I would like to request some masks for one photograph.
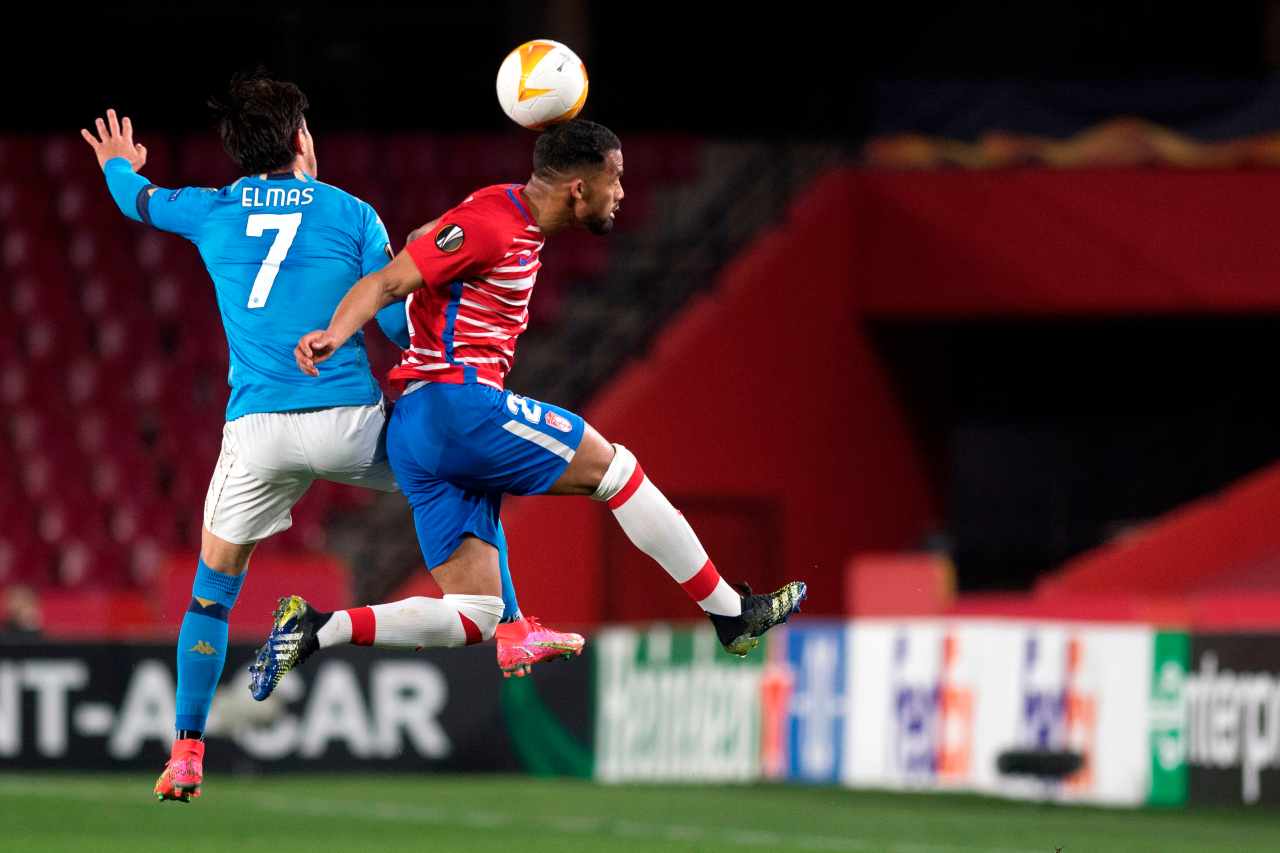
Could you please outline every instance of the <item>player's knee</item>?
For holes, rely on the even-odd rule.
[[[443,599],[452,605],[461,616],[465,617],[478,632],[479,641],[468,635],[467,643],[484,641],[492,638],[504,611],[504,605],[501,597],[481,595],[446,594]],[[466,630],[466,621],[463,628]]]
[[[240,544],[225,540],[213,533],[206,526],[202,531],[200,556],[205,565],[218,572],[234,576],[242,575],[247,569],[249,560],[256,543]]]
[[[623,491],[635,475],[639,472],[639,476],[643,478],[643,472],[635,456],[625,447],[619,444],[614,444],[614,455],[604,474],[598,487],[591,497],[595,500],[607,502]]]

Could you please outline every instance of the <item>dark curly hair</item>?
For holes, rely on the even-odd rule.
[[[542,177],[550,177],[556,173],[565,173],[581,167],[595,167],[605,163],[606,155],[611,151],[621,149],[621,144],[617,136],[605,126],[586,120],[576,119],[565,123],[552,126],[541,134],[534,147],[533,160],[534,173]]]
[[[218,133],[226,151],[246,175],[267,172],[286,167],[295,157],[294,137],[304,120],[304,112],[309,106],[306,96],[295,84],[268,78],[262,70],[233,76],[226,95],[210,98],[209,105],[216,115]]]

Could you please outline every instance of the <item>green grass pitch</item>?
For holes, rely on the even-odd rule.
[[[22,853],[53,851],[184,851],[272,851],[463,851],[515,853],[531,848],[551,853],[586,851],[846,851],[862,853],[1155,853],[1280,850],[1280,818],[1259,810],[1121,811],[1007,802],[966,796],[897,794],[786,786],[601,786],[581,781],[487,776],[330,776],[214,777],[208,781],[205,796],[191,805],[156,802],[150,794],[151,776],[0,773],[0,849]]]

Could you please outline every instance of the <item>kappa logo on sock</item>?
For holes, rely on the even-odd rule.
[[[205,655],[213,655],[217,654],[217,651],[209,642],[202,640],[196,643],[189,651]]]

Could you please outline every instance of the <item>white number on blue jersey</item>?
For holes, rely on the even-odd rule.
[[[248,217],[246,225],[246,236],[255,237],[262,237],[265,231],[273,230],[278,231],[256,275],[248,300],[247,307],[251,309],[264,307],[279,271],[280,265],[284,260],[295,238],[303,216],[301,212],[285,214],[253,214]]]

